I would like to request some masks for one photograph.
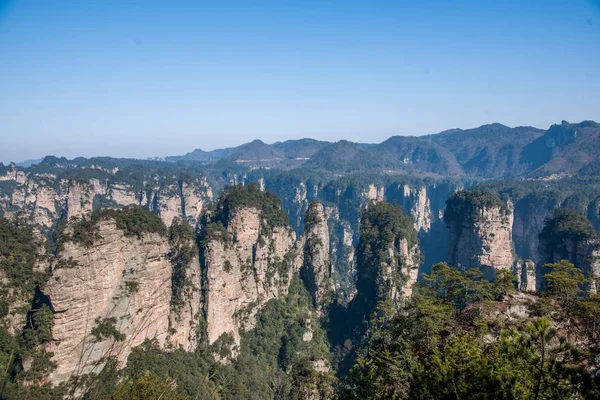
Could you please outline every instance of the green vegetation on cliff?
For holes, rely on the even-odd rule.
[[[402,287],[407,280],[404,269],[409,261],[417,265],[419,260],[405,260],[403,256],[411,256],[410,250],[419,243],[412,219],[404,213],[400,207],[384,202],[370,204],[362,210],[360,222],[360,236],[356,256],[357,281],[356,286],[357,292],[353,299],[346,305],[338,299],[330,306],[328,318],[328,335],[333,346],[334,360],[342,374],[348,371],[355,350],[369,326],[368,322],[373,316],[378,314],[381,307],[392,308],[392,292],[401,295]],[[409,254],[400,254],[400,243],[403,239],[407,242]],[[418,251],[413,255],[418,258]]]
[[[47,271],[41,271],[35,267],[40,258],[39,252],[43,249],[35,235],[31,226],[21,221],[10,221],[0,216],[0,271],[6,278],[8,282],[0,283],[0,317],[6,315],[8,303],[12,303],[15,298],[28,299],[32,296],[36,287],[44,283],[47,277]]]
[[[253,330],[243,333],[237,357],[226,363],[215,362],[214,346],[202,345],[192,354],[179,349],[172,352],[163,352],[150,342],[135,349],[129,357],[127,368],[123,372],[126,385],[145,382],[145,377],[161,377],[166,382],[174,382],[171,391],[192,399],[304,399],[308,393],[317,393],[325,399],[332,398],[335,380],[330,372],[319,372],[316,365],[320,363],[325,367],[329,366],[329,354],[325,336],[312,309],[310,297],[297,275],[291,285],[287,296],[270,300],[256,316],[257,322]],[[309,328],[312,332],[312,340],[304,341],[304,335]],[[131,389],[119,387],[113,397],[118,399],[118,393]],[[155,386],[159,382],[147,382]]]
[[[101,221],[114,220],[118,229],[122,230],[125,236],[134,236],[140,239],[144,234],[151,233],[156,233],[162,236],[167,236],[167,228],[159,216],[140,207],[135,205],[131,205],[119,210],[111,209],[105,209],[93,212],[92,214],[72,218],[59,235],[58,245],[59,250],[64,242],[73,242],[81,244],[85,246],[91,246],[95,240],[99,239],[99,229],[98,225]]]
[[[244,208],[251,208],[255,209],[260,213],[261,221],[261,229],[265,232],[269,232],[276,227],[289,225],[289,217],[281,207],[281,202],[277,196],[269,191],[263,191],[258,183],[251,183],[247,185],[234,185],[224,189],[213,209],[205,213],[205,225],[212,224],[217,224],[212,227],[215,234],[217,234],[222,230],[217,227],[227,227],[233,218],[237,210]]]
[[[496,195],[488,190],[480,189],[474,189],[472,190],[461,190],[456,193],[446,201],[446,209],[444,215],[445,222],[458,221],[476,221],[479,217],[482,210],[498,207],[504,215],[508,215],[510,211],[505,203]]]
[[[36,264],[43,261],[40,252],[42,248],[32,227],[20,221],[10,221],[0,216],[0,273],[3,277],[0,287],[0,399],[37,398],[52,398],[43,396],[54,392],[42,383],[44,379],[54,366],[50,361],[51,354],[43,350],[43,346],[52,340],[53,312],[49,306],[40,300],[43,296],[38,288],[47,280],[48,272]],[[28,363],[28,368],[24,368],[24,362]]]
[[[173,221],[168,231],[170,250],[168,257],[173,267],[171,282],[172,286],[171,303],[171,307],[178,311],[184,300],[184,294],[193,289],[193,283],[188,276],[186,272],[194,257],[198,256],[198,249],[196,245],[196,239],[193,231],[189,225],[176,217]]]
[[[565,208],[558,208],[551,217],[546,219],[544,228],[540,234],[540,240],[546,240],[551,243],[550,247],[560,246],[564,240],[568,240],[581,241],[594,238],[597,236],[593,226],[587,218],[574,210]]]
[[[357,270],[358,276],[357,285],[358,295],[370,302],[379,300],[390,290],[391,286],[400,287],[406,279],[401,269],[409,263],[418,265],[419,260],[406,260],[402,257],[411,255],[402,255],[399,250],[401,241],[405,240],[408,244],[409,251],[419,243],[412,219],[404,213],[400,207],[384,202],[370,204],[362,213],[360,221],[360,238],[357,250]],[[395,261],[396,269],[391,272],[391,276],[386,276],[386,272],[382,270],[382,265],[388,264]],[[394,250],[395,260],[390,260],[390,249]]]

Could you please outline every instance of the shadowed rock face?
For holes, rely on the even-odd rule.
[[[331,275],[329,227],[322,203],[319,202],[311,204],[308,210],[306,219],[304,235],[301,237],[299,245],[300,248],[299,255],[302,259],[300,273],[312,297],[314,305],[320,312],[327,301],[327,293],[333,289],[330,279]]]
[[[452,265],[463,268],[479,268],[489,277],[493,276],[495,270],[504,269],[512,269],[514,261],[512,241],[512,234],[513,216],[509,209],[496,197],[488,192],[476,191],[461,191],[448,200],[448,208],[445,216],[445,220],[450,234],[449,261]]]
[[[589,220],[582,215],[570,209],[557,209],[552,218],[548,218],[542,231],[539,236],[539,244],[540,262],[538,266],[538,286],[543,287],[544,283],[541,278],[548,270],[544,265],[548,263],[555,263],[561,260],[567,260],[581,270],[587,278],[600,275],[600,240]],[[595,294],[598,290],[596,282],[592,281],[588,286],[589,290]]]

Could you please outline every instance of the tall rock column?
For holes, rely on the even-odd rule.
[[[203,223],[202,248],[205,276],[205,311],[208,341],[212,344],[224,334],[231,336],[236,343],[240,344],[241,332],[254,326],[256,313],[268,300],[286,294],[295,269],[295,233],[288,223],[288,218],[281,208],[279,199],[270,192],[263,192],[258,184],[251,184],[247,186],[236,185],[222,195],[217,204]]]
[[[73,376],[99,372],[110,358],[116,359],[118,368],[124,366],[131,349],[149,339],[155,339],[160,346],[165,346],[169,324],[169,313],[171,293],[171,265],[167,257],[169,247],[164,226],[157,217],[140,209],[139,213],[145,213],[154,226],[134,233],[121,229],[110,213],[96,221],[71,222],[62,236],[58,259],[53,268],[51,277],[42,290],[48,297],[54,313],[53,341],[47,345],[46,351],[53,353],[52,360],[57,366],[48,379],[57,385]],[[140,215],[128,214],[126,218],[131,222]]]
[[[586,217],[570,209],[557,209],[552,217],[548,219],[539,237],[539,243],[540,264],[538,268],[539,281],[543,281],[543,275],[549,271],[543,266],[547,263],[554,263],[564,259],[572,263],[583,272],[587,279],[600,277],[600,240],[591,223]],[[585,288],[594,293],[598,292],[597,282],[594,278]]]
[[[535,292],[538,290],[537,277],[537,270],[535,262],[531,260],[527,259],[516,264],[516,271],[517,278],[519,285],[519,290],[525,292]]]
[[[167,339],[170,346],[175,348],[180,347],[187,351],[193,351],[196,347],[202,306],[201,295],[201,273],[199,261],[199,252],[194,240],[194,235],[190,226],[179,218],[175,218],[168,230],[170,250],[168,254],[168,258],[172,265],[170,311],[169,320],[169,335]]]
[[[317,310],[321,311],[328,301],[328,294],[332,290],[330,278],[331,276],[331,265],[329,255],[330,248],[329,231],[327,220],[322,203],[316,202],[310,205],[306,215],[305,227],[305,231],[300,241],[302,247],[301,251],[302,263],[300,273],[312,297],[314,306]]]
[[[456,193],[448,200],[444,218],[450,234],[449,257],[450,264],[460,268],[480,268],[487,277],[493,277],[497,269],[512,270],[514,259],[512,240],[512,229],[513,219],[511,211],[497,196],[487,191],[479,190],[463,190]]]
[[[357,301],[366,304],[368,308],[373,307],[377,302],[390,300],[396,305],[402,304],[405,298],[412,295],[412,286],[417,281],[420,258],[417,235],[412,219],[408,216],[397,206],[383,202],[369,205],[361,216],[360,235],[359,245],[357,251]]]

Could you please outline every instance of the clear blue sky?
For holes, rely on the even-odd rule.
[[[419,135],[456,127],[467,128],[497,121],[511,126],[530,125],[544,128],[561,120],[600,119],[600,5],[598,1],[509,0],[503,1],[356,1],[352,0],[262,1],[8,0],[0,0],[0,161],[35,159],[47,154],[70,157],[102,155],[140,157],[181,154],[196,148],[210,149],[231,146],[259,138],[267,142],[304,137],[331,140],[378,142],[392,135]]]

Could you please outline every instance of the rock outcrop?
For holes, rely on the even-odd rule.
[[[331,277],[330,248],[329,229],[323,205],[319,201],[311,204],[306,214],[305,231],[299,242],[300,251],[299,255],[302,259],[300,273],[312,297],[313,304],[318,311],[321,311],[328,301],[328,295],[332,290]]]
[[[54,315],[54,326],[52,330],[52,342],[46,345],[46,350],[53,354],[52,360],[57,366],[48,379],[55,384],[66,381],[71,377],[100,372],[108,360],[115,359],[117,367],[123,367],[132,349],[148,339],[155,340],[159,346],[166,349],[180,347],[190,351],[195,349],[200,306],[200,273],[197,251],[180,271],[187,283],[186,289],[181,292],[177,310],[173,300],[173,263],[169,256],[175,252],[170,246],[165,227],[156,216],[140,209],[137,213],[147,213],[147,230],[130,231],[115,217],[127,213],[128,222],[140,226],[139,216],[129,208],[119,214],[104,214],[96,219],[72,220],[61,236],[58,255],[53,264],[51,276],[41,291],[48,296]]]
[[[188,178],[170,183],[161,183],[159,177],[153,177],[152,182],[140,181],[140,177],[130,179],[127,183],[118,181],[114,175],[117,171],[102,171],[104,178],[80,178],[88,174],[93,174],[90,170],[97,172],[99,168],[91,167],[79,169],[77,179],[71,179],[72,173],[65,177],[55,174],[24,171],[12,165],[12,169],[0,176],[0,181],[12,182],[9,192],[0,191],[0,209],[6,217],[17,216],[33,223],[42,233],[52,229],[63,216],[67,220],[72,217],[78,217],[99,209],[112,208],[116,209],[131,205],[139,205],[160,215],[167,226],[177,217],[185,220],[194,225],[198,222],[201,212],[212,199],[213,192],[205,177]]]
[[[412,287],[417,280],[420,255],[416,231],[411,218],[405,215],[399,207],[384,202],[371,205],[363,214],[361,221],[361,231],[359,244],[357,252],[357,289],[360,303],[372,304],[389,299],[398,306],[404,303],[404,300],[412,295]]]
[[[295,232],[285,221],[288,217],[281,209],[278,198],[269,192],[262,192],[257,184],[246,187],[237,185],[233,187],[229,193],[221,197],[214,213],[210,216],[203,235],[204,244],[202,249],[206,273],[205,284],[205,311],[208,342],[213,343],[224,334],[229,334],[239,345],[242,331],[252,328],[255,323],[255,314],[268,300],[286,294],[296,267]]]
[[[520,262],[516,264],[516,268],[515,272],[519,285],[519,290],[523,292],[535,292],[538,290],[537,277],[537,270],[536,265],[534,261],[528,259]]]
[[[55,317],[53,332],[53,342],[47,346],[47,350],[54,354],[52,360],[58,366],[49,377],[53,383],[63,382],[73,376],[99,372],[110,358],[116,359],[119,366],[123,366],[132,348],[139,345],[146,339],[155,339],[160,346],[164,346],[168,335],[171,289],[171,265],[167,257],[169,247],[166,238],[156,233],[145,234],[142,238],[124,236],[124,232],[118,229],[114,220],[109,219],[98,223],[97,237],[91,246],[74,242],[66,242],[53,269],[51,278],[43,289],[51,302]]]
[[[447,201],[447,206],[444,218],[450,234],[450,242],[448,259],[451,265],[461,268],[479,268],[489,277],[493,277],[495,271],[501,269],[512,270],[514,261],[512,238],[512,213],[508,206],[492,193],[480,190],[464,190],[458,192]]]
[[[589,220],[582,215],[570,209],[557,209],[552,218],[548,219],[539,237],[539,244],[540,262],[538,266],[538,281],[543,283],[543,275],[549,271],[544,265],[548,263],[555,263],[566,259],[580,269],[588,279],[595,278],[600,277],[600,240]],[[586,287],[592,293],[598,293],[597,280],[593,279]]]

